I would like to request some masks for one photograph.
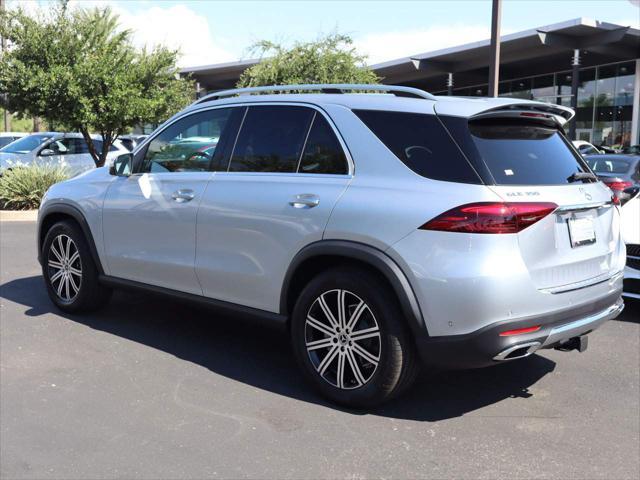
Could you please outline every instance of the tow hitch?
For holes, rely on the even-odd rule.
[[[588,346],[588,335],[582,335],[580,336],[571,338],[562,343],[555,347],[556,350],[568,352],[569,351],[576,350],[580,352],[584,352]]]

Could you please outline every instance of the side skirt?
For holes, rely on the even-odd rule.
[[[155,295],[169,297],[181,301],[194,304],[223,313],[258,323],[262,325],[269,326],[285,331],[287,327],[287,316],[280,314],[253,308],[189,293],[182,292],[166,288],[120,278],[104,275],[99,275],[99,281],[104,285],[112,288],[128,290],[141,291]]]

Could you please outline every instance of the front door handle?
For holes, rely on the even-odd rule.
[[[180,189],[174,192],[173,192],[171,196],[173,200],[179,203],[183,203],[191,201],[195,196],[194,190],[189,189]]]
[[[312,194],[297,194],[290,202],[289,200],[289,205],[297,209],[307,209],[312,208],[317,206],[320,202],[319,196]]]

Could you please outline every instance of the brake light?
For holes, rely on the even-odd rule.
[[[608,187],[615,192],[621,192],[628,188],[633,186],[633,183],[631,181],[615,180],[611,182],[605,182]]]
[[[540,118],[550,118],[550,116],[542,113],[524,112],[520,113],[521,114],[519,115],[523,117]]]
[[[528,327],[524,328],[505,331],[500,333],[499,336],[511,336],[534,332],[539,331],[541,327],[542,326],[538,325],[536,326]]]
[[[519,232],[542,219],[557,209],[558,207],[555,203],[545,202],[483,202],[460,206],[450,210],[422,225],[419,229],[428,230],[469,233],[496,234],[506,234]]]

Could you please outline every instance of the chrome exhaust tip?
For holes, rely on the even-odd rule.
[[[495,356],[492,360],[499,361],[506,361],[518,359],[526,357],[530,355],[536,351],[541,347],[541,343],[537,341],[533,341],[535,342],[530,342],[518,344],[512,346],[504,350]]]

